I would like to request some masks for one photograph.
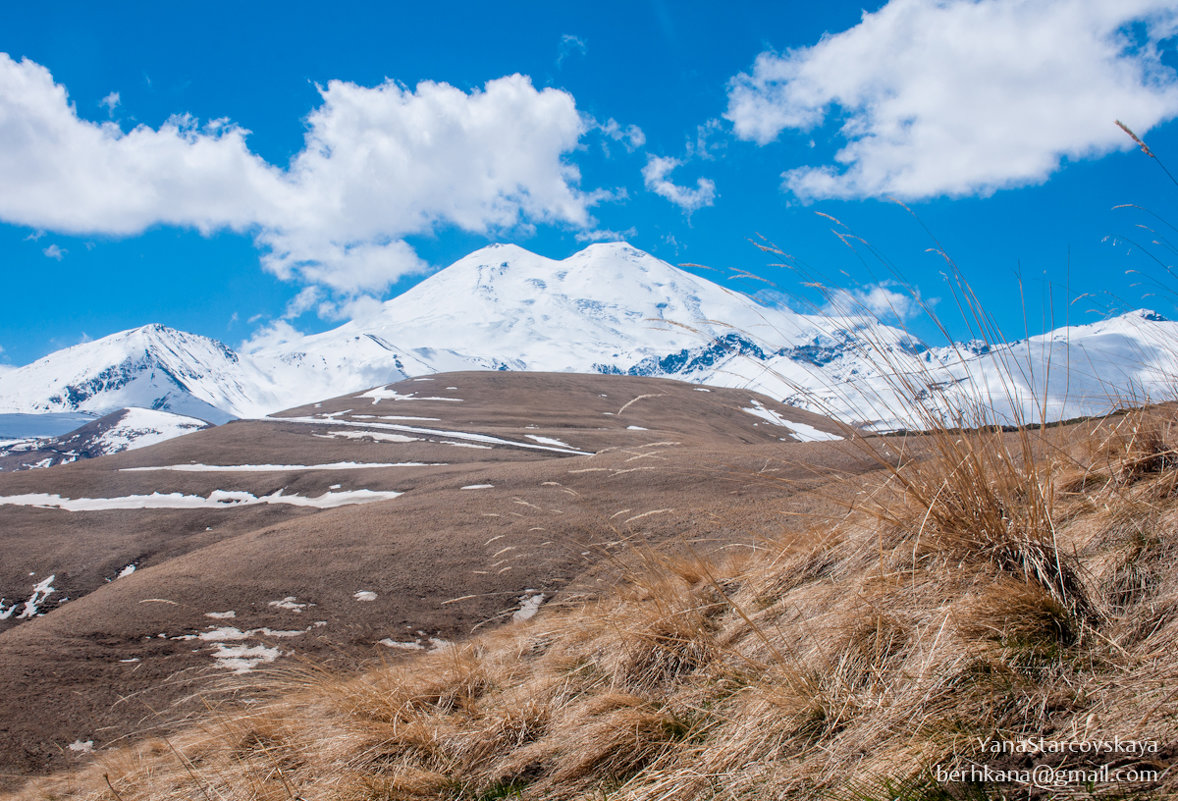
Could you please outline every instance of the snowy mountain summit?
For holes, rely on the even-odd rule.
[[[376,314],[321,333],[244,354],[208,338],[153,324],[55,352],[32,364],[0,372],[0,413],[84,412],[99,415],[125,407],[156,409],[216,422],[262,414],[423,374],[463,370],[553,371],[663,376],[712,385],[746,387],[849,422],[882,429],[914,425],[909,404],[886,374],[890,370],[918,376],[916,391],[927,404],[947,406],[971,397],[992,398],[997,419],[1031,421],[1105,412],[1120,398],[1159,399],[1171,391],[1178,369],[1178,325],[1150,312],[1138,311],[1090,325],[1060,329],[1021,342],[994,347],[955,346],[931,349],[905,332],[865,317],[827,317],[762,306],[748,297],[673,266],[624,243],[595,244],[561,261],[547,258],[510,244],[481,248],[383,304]]]
[[[407,374],[473,369],[626,373],[653,357],[657,359],[739,333],[742,338],[773,341],[796,338],[802,330],[799,316],[762,307],[747,297],[679,269],[624,243],[594,244],[562,261],[545,258],[513,245],[495,245],[478,250],[384,304],[378,315],[268,352],[256,354],[260,363],[297,361],[302,367],[338,365],[341,351],[351,349],[349,370],[379,371],[392,361]],[[651,374],[668,374],[651,367]]]

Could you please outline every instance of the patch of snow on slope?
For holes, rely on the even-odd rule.
[[[353,597],[355,601],[364,602],[369,602],[377,600],[377,593],[367,590],[359,590],[354,593]]]
[[[406,443],[410,442],[421,441],[422,438],[392,433],[369,431],[357,431],[337,430],[315,435],[322,438],[330,438],[360,440],[369,439],[378,442]]]
[[[217,648],[212,654],[216,667],[228,670],[235,674],[243,674],[251,672],[259,665],[273,662],[282,654],[279,648],[273,646],[240,644],[236,645],[227,645],[223,643],[217,643]]]
[[[276,637],[288,637],[299,636],[306,633],[306,630],[275,630],[265,627],[247,630],[243,630],[232,626],[222,626],[208,629],[194,636],[197,639],[214,642],[243,640],[253,637],[263,636]],[[192,635],[183,635],[172,639],[191,638]]]
[[[199,640],[215,646],[211,656],[216,667],[240,674],[249,672],[259,665],[272,662],[283,655],[279,648],[259,643],[251,643],[246,641],[262,637],[285,638],[300,636],[314,628],[314,624],[306,629],[294,630],[275,630],[265,627],[243,630],[233,626],[211,626],[199,633],[178,635],[168,638],[174,640]],[[221,618],[236,615],[232,612],[226,613],[207,613],[206,616]]]
[[[571,448],[571,446],[566,443],[554,438],[553,438],[528,434],[524,436],[540,444],[550,445],[565,448]]]
[[[513,613],[512,620],[515,622],[520,622],[528,620],[535,616],[546,597],[544,593],[538,593],[534,594],[527,594],[520,597],[520,607]]]
[[[371,398],[374,406],[378,404],[383,400],[404,401],[439,401],[460,402],[464,399],[444,397],[422,397],[415,394],[403,395],[388,387],[382,388],[375,388],[356,397],[366,399]]]
[[[52,584],[55,579],[55,574],[34,585],[32,593],[24,603],[21,613],[16,615],[16,619],[28,619],[40,613],[40,607],[50,595],[56,591]],[[4,599],[0,597],[0,620],[10,619],[17,610],[17,601],[8,607],[4,606]]]
[[[771,410],[766,408],[757,399],[750,399],[753,408],[745,408],[741,410],[766,420],[771,423],[789,429],[798,440],[803,442],[830,441],[843,440],[841,436],[822,431],[805,423],[789,421]]]
[[[397,649],[415,651],[425,650],[425,646],[420,643],[415,641],[401,642],[386,637],[378,641],[378,643],[387,647]]]
[[[296,596],[287,596],[280,600],[267,602],[269,606],[283,609],[297,613],[301,613],[305,608],[311,604],[298,602]]]
[[[577,450],[566,446],[562,447],[528,443],[488,435],[392,424],[366,423],[353,423],[349,421],[336,421],[337,424],[343,424],[367,427],[376,426],[387,429],[407,432],[441,436],[484,443],[530,449],[557,452],[578,455],[594,455],[590,452]],[[305,424],[321,424],[320,420],[313,418],[293,417],[289,418],[264,418],[270,422],[291,422]]]

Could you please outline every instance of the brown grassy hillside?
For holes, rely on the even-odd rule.
[[[1156,408],[1058,428],[1008,433],[987,429],[874,440],[867,445],[888,467],[882,479],[857,483],[849,509],[836,520],[791,522],[777,541],[708,558],[685,549],[633,552],[617,588],[597,598],[569,597],[526,622],[514,623],[450,647],[346,676],[311,669],[283,674],[284,693],[277,701],[242,709],[217,708],[181,734],[102,754],[82,770],[32,782],[10,799],[239,799],[375,801],[379,799],[772,799],[793,798],[896,799],[1109,797],[1166,798],[1178,789],[1172,767],[1178,744],[1178,459],[1173,408]],[[1039,783],[951,781],[950,770],[998,772],[1040,769]],[[1044,743],[1048,753],[993,753],[997,744],[1027,739]],[[1105,741],[1122,743],[1121,751],[1093,753]],[[1145,743],[1146,753],[1126,753],[1128,743]]]
[[[788,429],[749,412],[755,402],[787,419],[827,428],[836,424],[741,389],[701,388],[675,381],[621,376],[487,372],[437,375],[391,385],[400,400],[354,392],[269,419],[234,422],[145,448],[42,470],[0,474],[0,790],[24,777],[78,765],[80,756],[69,744],[91,742],[98,752],[150,731],[158,735],[193,714],[230,672],[308,661],[350,671],[382,654],[391,658],[407,653],[385,642],[429,644],[468,636],[473,627],[510,619],[525,599],[545,602],[577,585],[597,587],[603,554],[688,535],[699,549],[754,541],[780,530],[783,510],[817,512],[825,501],[807,492],[831,474],[876,471],[875,461],[830,443],[794,442]],[[402,492],[397,498],[325,508],[278,504],[182,508],[67,509],[10,503],[28,492],[76,500],[181,494],[198,500],[224,492],[321,498],[331,493],[379,493]],[[20,617],[32,586],[52,575],[55,591],[34,616]],[[260,688],[248,682],[236,692],[255,699]],[[171,468],[194,464],[228,469],[186,471]]]

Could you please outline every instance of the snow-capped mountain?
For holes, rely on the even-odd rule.
[[[148,325],[56,351],[33,363],[0,374],[0,413],[88,412],[97,415],[128,407],[158,409],[217,423],[238,417],[258,415],[283,404],[281,398],[273,389],[270,378],[225,345],[206,337],[182,332],[160,325]]]
[[[387,372],[391,364],[405,374],[471,369],[669,374],[681,373],[687,364],[657,364],[667,356],[691,360],[690,351],[706,361],[743,349],[763,355],[765,348],[803,340],[816,332],[805,316],[760,306],[750,298],[678,269],[626,244],[595,244],[562,261],[545,258],[513,245],[496,245],[478,250],[384,304],[378,315],[254,355],[257,362],[271,376],[292,369],[305,380],[308,373],[336,374],[347,382],[364,373],[370,385],[391,380]]]
[[[421,374],[470,369],[594,372],[673,377],[695,382],[754,389],[814,411],[878,429],[920,426],[940,411],[980,402],[1004,422],[1028,422],[1106,412],[1120,400],[1155,400],[1171,396],[1178,381],[1178,324],[1143,310],[1089,325],[1060,329],[1022,342],[993,347],[966,344],[932,349],[901,330],[865,317],[827,317],[762,306],[748,297],[674,267],[624,243],[596,244],[563,260],[549,259],[508,244],[480,249],[382,305],[376,314],[329,331],[240,355],[215,340],[156,326],[135,329],[54,353],[32,364],[0,373],[0,412],[104,412],[129,406],[159,409],[215,422],[266,413]],[[926,414],[913,412],[913,397],[930,411]]]

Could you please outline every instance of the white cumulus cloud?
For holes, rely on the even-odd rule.
[[[411,89],[391,80],[371,88],[339,80],[320,87],[321,103],[306,119],[305,145],[285,170],[270,164],[249,150],[246,131],[224,120],[201,124],[186,116],[176,116],[155,130],[144,125],[125,132],[116,122],[93,122],[79,117],[65,90],[44,66],[0,53],[0,184],[20,190],[0,193],[0,220],[49,231],[134,235],[155,224],[191,227],[206,233],[220,228],[251,232],[262,250],[262,265],[281,278],[321,287],[334,294],[338,311],[365,293],[380,293],[400,277],[428,269],[404,238],[449,226],[480,233],[544,223],[561,223],[584,229],[592,224],[588,208],[604,195],[579,190],[580,172],[566,160],[588,128],[570,93],[554,89],[537,90],[526,76],[510,75],[468,92],[443,83],[424,82]],[[103,101],[113,109],[114,92]]]
[[[646,188],[678,206],[686,212],[690,213],[702,207],[713,205],[715,198],[715,184],[711,179],[699,178],[695,188],[686,187],[673,183],[668,176],[676,168],[682,165],[681,161],[672,157],[661,157],[651,155],[642,170],[642,174]]]
[[[810,132],[824,123],[838,121],[844,145],[831,164],[797,168],[784,173],[785,187],[802,199],[892,196],[909,199],[991,193],[997,189],[1042,182],[1066,159],[1092,158],[1133,144],[1113,123],[1119,118],[1141,134],[1178,115],[1178,75],[1161,62],[1162,41],[1178,32],[1178,8],[1169,0],[894,0],[844,33],[826,36],[812,47],[758,56],[751,71],[731,80],[726,115],[738,137],[766,145],[786,129]]]
[[[245,144],[245,130],[223,124],[200,128],[188,117],[175,117],[157,129],[141,126],[125,133],[113,121],[99,124],[80,119],[64,88],[54,82],[49,70],[27,59],[17,62],[0,52],[0,184],[20,190],[0,192],[0,219],[29,227],[71,233],[135,234],[156,223],[189,226],[206,231],[225,227],[241,229],[257,222],[259,217],[274,219],[287,187],[280,173],[250,153]]]

